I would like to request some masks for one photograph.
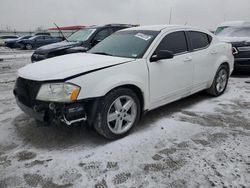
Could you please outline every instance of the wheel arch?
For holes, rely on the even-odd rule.
[[[121,88],[125,88],[130,89],[135,92],[135,93],[138,97],[140,102],[141,107],[141,111],[143,111],[145,106],[145,98],[143,93],[141,89],[142,88],[140,88],[137,86],[133,84],[122,84],[124,85],[120,85],[113,88],[111,90],[106,93],[106,95],[110,92],[117,89]]]
[[[208,88],[212,86],[211,85],[213,84],[213,81],[220,66],[225,65],[226,66],[228,70],[228,74],[230,75],[231,74],[230,69],[230,65],[228,61],[224,60],[225,61],[221,61],[217,63],[214,71],[213,76],[211,80],[208,85]]]
[[[230,66],[228,62],[226,61],[222,63],[221,64],[219,67],[223,65],[225,65],[227,67],[229,75],[230,73]]]

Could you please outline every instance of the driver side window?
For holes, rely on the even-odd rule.
[[[187,52],[188,50],[187,42],[185,34],[183,31],[177,31],[179,32],[174,32],[169,34],[164,37],[158,46],[156,50],[157,51],[161,50],[165,51],[169,51],[176,55]]]
[[[113,33],[113,29],[111,28],[106,28],[108,29],[104,29],[98,32],[94,38],[93,41],[101,41]]]

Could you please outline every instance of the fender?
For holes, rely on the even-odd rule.
[[[131,62],[119,65],[120,66],[114,66],[104,69],[99,70],[88,74],[77,77],[67,81],[68,82],[79,85],[81,87],[81,91],[78,97],[79,100],[96,97],[100,97],[104,96],[113,89],[125,85],[133,85],[139,88],[142,92],[144,100],[144,108],[147,109],[149,105],[149,96],[148,75],[148,71],[145,58],[140,60]],[[84,88],[88,88],[87,90]]]
[[[230,76],[233,70],[233,65],[231,64],[233,64],[232,60],[230,60],[227,56],[223,55],[224,56],[220,56],[220,57],[216,62],[214,65],[214,70],[212,76],[213,79],[210,79],[209,86],[210,87],[212,85],[213,81],[218,69],[223,63],[227,63],[229,67],[230,71],[230,73],[229,71]]]

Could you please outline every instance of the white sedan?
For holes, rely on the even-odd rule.
[[[14,91],[17,103],[23,111],[39,120],[51,123],[57,121],[70,125],[76,123],[86,122],[91,125],[102,135],[109,139],[117,139],[126,135],[138,122],[143,112],[156,108],[203,90],[215,96],[221,95],[226,89],[229,77],[233,70],[234,61],[231,44],[220,42],[215,35],[206,30],[185,26],[161,25],[157,26],[146,26],[131,28],[119,31],[104,40],[86,53],[72,54],[53,58],[23,67],[18,72],[18,77]]]

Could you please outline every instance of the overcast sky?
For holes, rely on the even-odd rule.
[[[52,27],[54,22],[61,26],[74,25],[90,25],[112,23],[129,23],[145,25],[154,24],[167,24],[169,21],[170,10],[172,6],[172,24],[186,24],[204,27],[210,29],[214,29],[220,23],[225,20],[246,20],[250,21],[250,0],[0,0],[0,29],[4,29],[8,26],[13,29],[22,30],[33,30],[40,26],[45,28]]]

